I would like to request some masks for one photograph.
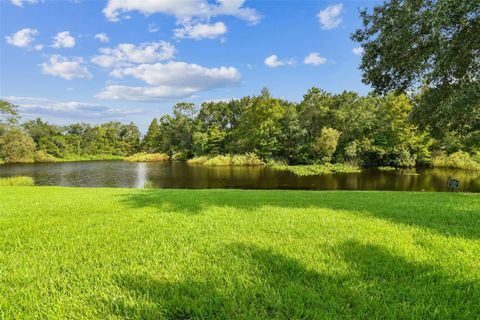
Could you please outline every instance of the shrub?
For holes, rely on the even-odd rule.
[[[476,170],[480,170],[480,163],[475,160],[478,155],[472,156],[468,153],[463,151],[458,151],[447,156],[445,153],[437,155],[433,160],[434,167],[455,168],[459,169]]]
[[[166,154],[162,153],[155,153],[151,154],[145,153],[138,153],[131,156],[125,158],[126,161],[135,162],[159,162],[168,161],[170,157]]]
[[[31,137],[27,135],[20,130],[15,128],[8,131],[0,137],[0,154],[6,163],[32,163],[34,160],[35,144]]]
[[[480,151],[477,151],[473,157],[476,162],[480,164]]]
[[[58,162],[59,160],[55,157],[49,154],[46,151],[42,150],[38,150],[40,151],[36,151],[34,155],[34,161],[37,162]]]
[[[34,180],[32,177],[22,176],[16,176],[18,177],[0,178],[0,187],[11,186],[34,186],[35,184]]]
[[[174,153],[171,158],[172,161],[186,161],[188,158],[188,156],[186,152],[179,151],[179,152]]]

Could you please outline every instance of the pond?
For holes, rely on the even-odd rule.
[[[233,188],[256,189],[300,189],[323,190],[387,190],[410,191],[448,191],[447,182],[449,178],[454,178],[460,181],[459,191],[468,192],[480,192],[480,171],[453,170],[447,169],[408,169],[392,171],[380,171],[374,168],[363,169],[361,173],[351,174],[340,174],[302,177],[294,175],[288,172],[275,170],[267,167],[210,167],[195,165],[191,165],[181,162],[136,163],[120,161],[91,161],[87,162],[20,164],[0,165],[0,177],[18,176],[20,175],[33,177],[38,185],[89,187],[111,187],[142,188],[147,182],[157,188]]]

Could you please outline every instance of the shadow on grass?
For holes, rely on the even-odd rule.
[[[253,212],[260,207],[267,206],[282,208],[303,208],[345,210],[357,214],[372,216],[390,221],[429,229],[447,236],[458,236],[475,239],[480,238],[480,196],[472,194],[389,192],[315,192],[274,190],[270,191],[249,190],[172,190],[143,190],[139,192],[123,194],[120,200],[128,206],[135,208],[155,208],[162,212],[171,212],[190,215],[205,213],[212,207],[227,207],[249,210]]]
[[[452,279],[432,266],[413,263],[395,255],[378,246],[366,245],[349,241],[335,250],[347,264],[349,272],[335,274],[310,270],[297,261],[272,251],[253,246],[238,244],[227,248],[230,258],[219,266],[222,274],[208,274],[177,282],[166,282],[146,276],[126,275],[117,277],[117,284],[128,300],[102,301],[104,307],[116,316],[131,319],[213,319],[232,319],[273,318],[286,319],[351,318],[404,318],[413,319],[440,318],[471,319],[480,313],[480,288],[479,284]],[[232,264],[238,267],[232,269]]]

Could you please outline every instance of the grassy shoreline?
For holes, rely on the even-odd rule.
[[[216,190],[151,190],[42,187],[4,187],[0,193],[0,318],[99,319],[129,318],[134,319],[215,318],[407,318],[411,319],[440,318],[473,319],[480,311],[480,194],[395,192]]]
[[[196,157],[186,160],[186,163],[193,165],[216,166],[262,166],[266,165],[277,170],[287,171],[299,176],[331,174],[338,173],[358,173],[364,167],[340,163],[328,163],[320,165],[288,165],[265,162],[253,153],[241,154],[231,154],[211,156],[202,156]],[[176,161],[164,153],[139,153],[129,156],[103,155],[77,156],[72,156],[64,158],[57,158],[45,153],[37,153],[36,160],[31,163],[79,162],[84,161],[97,161],[122,160],[132,162],[157,162]],[[480,152],[473,156],[465,152],[460,151],[450,155],[440,154],[433,158],[432,163],[432,168],[441,168],[465,170],[480,171]],[[377,166],[378,170],[383,171],[393,171],[402,168],[386,166]],[[0,165],[7,163],[0,159]]]

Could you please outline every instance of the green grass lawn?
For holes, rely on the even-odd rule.
[[[94,189],[43,187],[1,187],[0,192],[0,319],[164,319],[216,318],[225,319],[275,318],[284,319],[343,318],[476,319],[480,313],[480,194],[381,192],[249,191],[239,190],[158,190]]]

